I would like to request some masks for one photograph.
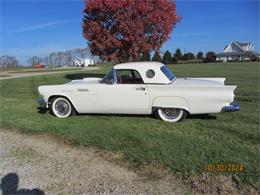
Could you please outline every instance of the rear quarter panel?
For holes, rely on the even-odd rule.
[[[152,107],[173,107],[182,108],[186,110],[191,114],[197,114],[216,113],[220,112],[224,106],[228,105],[233,102],[234,98],[234,94],[233,92],[236,86],[201,86],[179,87],[172,85],[148,85],[148,89],[151,97],[151,101]]]

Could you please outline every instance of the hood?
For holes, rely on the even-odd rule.
[[[84,79],[77,80],[73,80],[65,84],[57,85],[43,85],[38,87],[38,92],[39,90],[40,95],[48,94],[52,92],[56,92],[54,93],[61,92],[65,92],[72,91],[76,88],[72,86],[75,85],[84,85],[88,84],[89,85],[94,84],[98,84],[101,79],[102,78],[82,78]]]
[[[176,79],[173,83],[173,85],[180,86],[223,86],[224,84],[225,78],[176,78]]]

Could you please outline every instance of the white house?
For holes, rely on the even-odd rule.
[[[251,43],[241,43],[237,41],[236,42],[232,42],[224,48],[223,52],[217,54],[216,56],[216,60],[219,61],[227,62],[228,61],[249,61],[253,59],[251,58],[259,57],[259,54],[253,51],[254,45]]]
[[[74,61],[74,65],[77,67],[87,67],[93,65],[94,65],[94,59],[92,58],[79,58],[75,60]]]

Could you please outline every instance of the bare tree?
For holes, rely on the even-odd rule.
[[[34,57],[29,58],[27,62],[32,66],[39,64],[43,62],[43,59],[42,58],[37,56],[32,56]]]
[[[50,65],[49,62],[49,56],[45,56],[43,59],[43,63],[46,65]]]
[[[16,57],[6,55],[2,55],[0,58],[0,64],[1,68],[11,68],[18,67],[19,64],[17,59],[16,58]]]
[[[55,64],[56,53],[54,52],[53,52],[49,54],[49,65],[54,66]]]
[[[89,48],[85,47],[87,48],[77,48],[72,50],[60,51],[50,53],[48,56],[44,57],[43,62],[51,66],[69,66],[73,64],[73,61],[79,58],[84,58],[89,57],[93,58],[89,49]]]
[[[68,50],[64,52],[65,61],[65,65],[69,65],[68,66],[72,65],[73,61],[72,52],[71,50]]]

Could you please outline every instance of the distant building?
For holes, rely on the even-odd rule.
[[[74,61],[74,65],[77,67],[87,67],[91,65],[94,65],[94,59],[92,58],[79,58],[75,60]]]
[[[216,55],[216,60],[219,61],[227,62],[228,61],[248,61],[255,60],[260,57],[259,53],[257,53],[253,51],[254,45],[251,43],[241,43],[237,41],[235,42],[231,42],[229,45],[225,46],[224,51]]]
[[[38,69],[46,68],[44,67],[46,66],[41,64],[40,64],[33,65],[33,68]]]

